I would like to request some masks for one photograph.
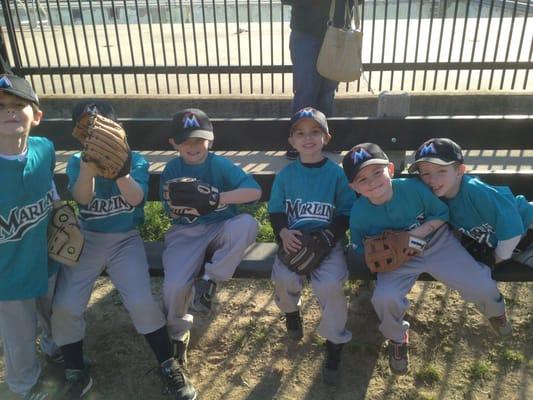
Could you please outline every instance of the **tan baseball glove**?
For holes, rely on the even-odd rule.
[[[112,120],[95,113],[89,112],[85,112],[78,120],[72,134],[77,139],[83,144],[82,157],[83,161],[93,163],[99,175],[105,178],[114,180],[118,178],[126,175],[130,172],[131,164],[131,151],[127,141],[126,134],[122,126]]]
[[[84,246],[84,238],[80,230],[74,210],[67,204],[63,204],[53,210],[51,219],[48,228],[48,254],[50,258],[58,262],[74,268],[77,264]]]
[[[426,246],[426,241],[422,239],[412,235],[407,231],[398,231],[386,230],[380,235],[369,237],[364,240],[364,251],[366,263],[371,272],[385,272],[394,270],[402,265],[415,256],[420,255]]]

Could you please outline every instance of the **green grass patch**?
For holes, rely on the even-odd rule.
[[[472,380],[478,380],[487,379],[491,378],[492,374],[491,368],[490,364],[484,361],[476,361],[470,366],[468,370],[469,376]]]
[[[159,241],[163,240],[165,234],[171,226],[171,219],[166,214],[160,202],[151,201],[145,204],[145,221],[140,227],[140,234],[144,241]],[[267,203],[262,201],[261,203],[239,206],[239,211],[251,214],[259,222],[259,229],[257,239],[258,242],[274,242],[275,240],[272,228],[268,218]]]
[[[442,379],[442,373],[435,367],[431,365],[428,365],[416,372],[414,377],[417,383],[431,386],[441,381]]]
[[[501,358],[505,364],[513,366],[516,366],[521,364],[525,361],[525,357],[523,354],[516,350],[508,349],[503,349],[501,353]]]

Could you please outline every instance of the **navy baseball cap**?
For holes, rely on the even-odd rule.
[[[0,77],[0,91],[2,91],[18,97],[33,103],[39,106],[39,101],[38,97],[32,87],[30,83],[25,79],[21,77],[15,75],[9,74],[2,74]]]
[[[200,138],[212,141],[214,140],[213,126],[205,112],[199,109],[190,108],[179,111],[175,114],[172,121],[172,131],[171,135],[177,144],[183,143],[185,141],[190,138]]]
[[[408,170],[410,174],[418,171],[418,164],[421,162],[426,161],[434,164],[446,166],[456,163],[464,163],[462,151],[459,145],[450,139],[446,138],[433,138],[422,144],[415,153],[415,160]]]
[[[78,102],[75,106],[72,112],[72,121],[75,125],[78,120],[85,112],[96,113],[112,120],[116,122],[118,121],[115,111],[113,107],[109,102],[101,100],[89,99]]]
[[[292,117],[290,121],[290,136],[297,123],[303,119],[311,119],[317,123],[325,133],[329,133],[329,131],[326,116],[322,112],[311,107],[306,107],[296,112]]]
[[[363,143],[355,146],[344,156],[342,164],[346,176],[349,182],[352,182],[356,177],[360,170],[367,166],[376,164],[381,165],[388,165],[390,162],[388,157],[378,145],[373,143]]]

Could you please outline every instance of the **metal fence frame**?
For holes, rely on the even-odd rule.
[[[288,46],[290,9],[280,5],[279,0],[96,0],[92,1],[72,0],[0,0],[5,28],[0,34],[6,45],[8,60],[15,73],[28,76],[41,93],[64,94],[290,94],[292,81]],[[364,36],[364,80],[339,86],[339,94],[353,94],[395,89],[407,91],[501,90],[522,91],[532,89],[533,20],[530,16],[531,0],[366,0],[361,7],[362,25]]]

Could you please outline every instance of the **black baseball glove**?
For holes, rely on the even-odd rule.
[[[324,259],[328,256],[335,245],[335,241],[333,233],[327,229],[309,232],[305,232],[299,237],[302,245],[298,251],[289,253],[285,251],[282,245],[279,246],[278,253],[278,257],[282,263],[286,265],[291,271],[301,275],[306,275],[318,268]]]
[[[167,181],[163,187],[163,197],[169,206],[172,214],[179,215],[192,215],[197,216],[209,214],[219,207],[220,194],[217,188],[201,181],[195,178],[185,177]]]
[[[495,253],[494,249],[483,243],[480,243],[466,235],[461,238],[461,243],[463,246],[475,260],[484,264],[490,267],[490,268],[494,268],[495,264]]]

